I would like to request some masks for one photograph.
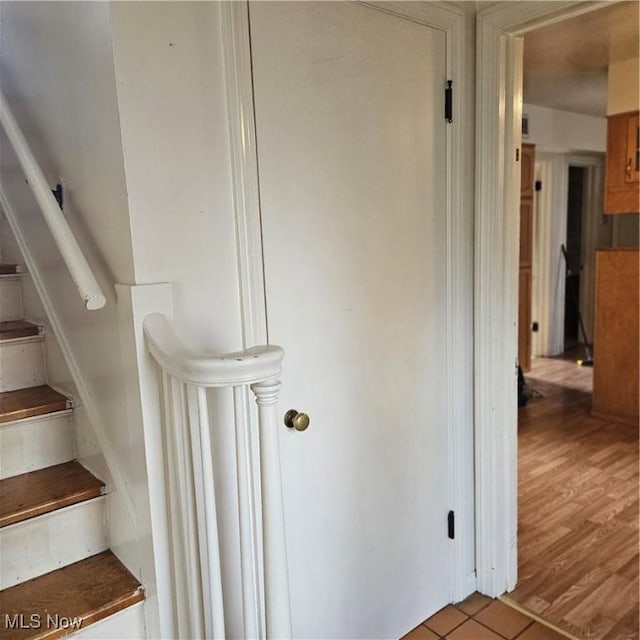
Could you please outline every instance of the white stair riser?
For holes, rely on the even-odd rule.
[[[24,318],[22,301],[21,276],[0,276],[0,321],[19,320]]]
[[[24,388],[44,385],[46,380],[44,356],[44,346],[42,337],[27,338],[11,340],[0,342],[0,392],[11,391]]]
[[[93,624],[89,625],[66,637],[75,640],[112,640],[116,638],[119,640],[143,640],[146,636],[144,622],[144,602],[141,602],[119,612]]]
[[[106,537],[105,510],[106,496],[97,498],[51,512],[47,514],[5,527],[0,529],[0,589],[6,588],[104,551],[108,548]]]
[[[75,456],[72,411],[68,410],[0,424],[0,480],[6,478],[73,460]]]

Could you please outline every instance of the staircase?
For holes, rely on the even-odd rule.
[[[0,640],[52,639],[72,636],[76,638],[144,638],[141,607],[144,594],[142,586],[108,548],[105,486],[76,460],[72,401],[47,385],[43,329],[23,319],[21,273],[16,265],[0,264]]]

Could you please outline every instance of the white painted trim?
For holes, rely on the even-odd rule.
[[[268,336],[262,254],[262,240],[256,139],[251,57],[249,14],[247,2],[227,2],[220,5],[228,121],[236,228],[238,275],[241,304],[241,317],[244,348],[268,343]]]
[[[514,588],[517,577],[517,563],[514,533],[517,527],[516,424],[515,362],[517,355],[514,312],[517,308],[517,253],[513,253],[517,240],[518,194],[515,188],[519,181],[514,151],[520,144],[517,119],[522,100],[514,84],[514,73],[522,63],[514,37],[527,31],[605,6],[605,2],[562,1],[548,2],[502,2],[480,11],[477,16],[476,63],[476,175],[475,296],[475,352],[476,546],[478,589],[492,597]]]
[[[259,187],[248,1],[220,3],[222,31],[221,32],[227,100],[227,112],[232,172],[238,267],[238,281],[241,303],[241,323],[244,348],[268,343]],[[251,402],[247,387],[241,387],[234,390],[238,507],[242,596],[242,622],[244,637],[263,637],[266,629],[266,618],[263,604],[265,591],[262,550],[259,539],[259,473],[258,417],[255,403]]]
[[[86,380],[73,354],[69,340],[47,290],[31,250],[22,233],[19,222],[19,217],[6,197],[4,192],[0,187],[0,204],[13,233],[26,266],[43,306],[60,349],[69,369],[70,374],[88,418],[89,424],[107,465],[115,489],[121,498],[129,521],[135,530],[137,530],[137,521],[131,493],[122,473],[115,454],[106,435],[108,430],[103,423],[93,398],[95,397],[87,385]]]
[[[165,470],[159,378],[155,364],[146,347],[142,324],[146,315],[157,311],[172,316],[172,301],[171,284],[162,283],[136,286],[116,284],[116,289],[126,394],[127,413],[130,423],[141,425],[144,442],[145,470],[140,473],[146,478],[145,491],[138,492],[139,524],[138,534],[142,539],[151,537],[152,549],[146,544],[141,546],[139,560],[146,597],[144,611],[147,637],[164,639],[177,638],[177,624],[174,613],[175,587],[172,574],[168,514],[167,481]]]

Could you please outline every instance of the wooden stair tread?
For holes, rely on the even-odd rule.
[[[53,619],[81,619],[83,628],[143,600],[144,592],[138,581],[120,562],[111,551],[106,551],[4,590],[0,594],[0,640],[54,640],[68,635],[78,629],[63,629],[47,623]],[[39,620],[41,624],[22,629],[8,629],[9,622],[17,614],[23,616],[24,626],[29,626],[29,620]]]
[[[21,521],[101,495],[104,484],[83,467],[76,461],[72,461],[0,480],[0,527]]]
[[[16,321],[8,321],[0,322],[0,341],[4,340],[27,337],[39,335],[39,326],[23,320],[18,320]]]
[[[0,393],[0,423],[68,409],[68,398],[47,386],[41,386]]]
[[[17,274],[18,272],[17,267],[18,266],[14,264],[0,263],[0,275],[1,275]]]

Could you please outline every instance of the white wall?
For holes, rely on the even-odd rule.
[[[522,141],[536,145],[536,151],[542,151],[560,153],[593,152],[606,153],[606,118],[601,118],[552,109],[524,103],[522,112],[529,116],[529,136]]]
[[[128,195],[135,278],[137,285],[165,281],[173,283],[176,320],[194,347],[214,349],[240,348],[241,344],[234,221],[219,18],[216,3],[150,3],[112,3],[113,40]]]

